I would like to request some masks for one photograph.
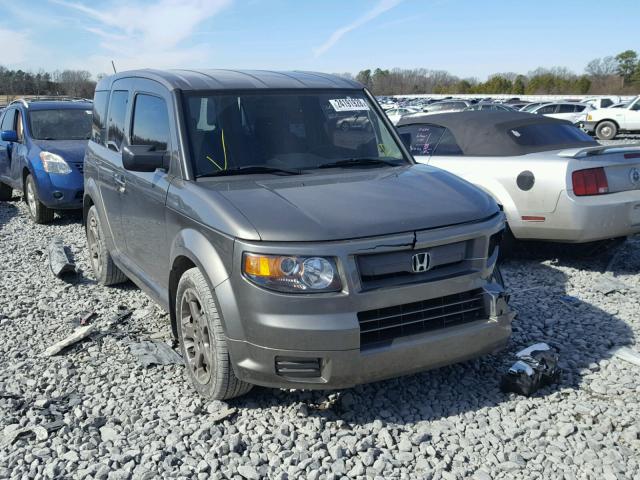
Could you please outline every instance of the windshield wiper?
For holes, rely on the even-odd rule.
[[[362,158],[351,158],[318,165],[318,168],[334,168],[358,166],[391,166],[395,167],[403,164],[402,160],[387,160],[379,158],[372,158],[364,157]]]
[[[250,165],[237,168],[224,170],[198,175],[197,178],[208,177],[242,175],[267,173],[290,175],[299,175],[303,172],[299,171],[301,170],[287,169],[258,165]]]

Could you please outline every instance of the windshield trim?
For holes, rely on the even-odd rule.
[[[224,89],[176,89],[177,109],[180,121],[179,125],[181,141],[184,153],[184,167],[188,173],[183,179],[193,181],[203,177],[197,174],[193,164],[193,156],[188,119],[187,105],[189,97],[246,95],[327,94],[354,94],[363,95],[368,100],[370,108],[376,112],[380,121],[387,128],[389,135],[393,140],[401,154],[403,162],[409,166],[418,164],[403,143],[395,127],[379,104],[374,95],[366,88],[328,88],[324,87],[316,88],[303,87],[299,88],[276,88],[266,87],[264,88]],[[229,176],[222,176],[218,178],[229,178]],[[217,178],[209,176],[208,180]],[[396,168],[391,166],[383,168]]]
[[[88,138],[59,138],[52,140],[48,140],[43,138],[39,138],[34,135],[34,131],[32,127],[31,114],[38,112],[45,111],[83,111],[92,110],[92,108],[82,108],[76,107],[70,108],[39,108],[31,110],[26,111],[27,116],[26,122],[28,130],[30,136],[33,140],[48,141],[80,141],[89,140],[91,132],[89,129]]]

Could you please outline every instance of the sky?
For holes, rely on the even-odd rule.
[[[44,70],[83,69],[95,74],[112,72],[111,59],[119,70],[139,68],[245,68],[356,73],[364,68],[423,68],[445,70],[461,77],[475,77],[483,81],[489,74],[500,72],[525,73],[539,67],[563,66],[580,74],[591,59],[616,54],[627,49],[640,50],[638,27],[640,0],[519,0],[127,0],[0,0],[0,65],[32,71]]]

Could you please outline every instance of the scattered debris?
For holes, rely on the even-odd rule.
[[[97,317],[97,313],[93,312],[83,312],[78,316],[74,317],[70,322],[72,324],[76,326],[85,326],[89,324]]]
[[[229,408],[225,408],[221,410],[212,413],[209,418],[212,422],[217,423],[236,414],[238,409],[234,407]]]
[[[629,288],[626,284],[610,275],[604,275],[592,286],[595,290],[605,295],[619,291],[628,289]]]
[[[29,426],[31,427],[17,428],[6,433],[0,437],[0,448],[11,445],[20,438],[25,438],[34,436],[37,442],[41,442],[47,440],[48,436],[48,432],[46,428],[42,426]]]
[[[620,347],[611,351],[614,356],[631,363],[637,366],[640,366],[640,353],[637,352],[627,347]]]
[[[54,275],[60,278],[65,274],[72,273],[76,273],[76,267],[74,262],[70,258],[65,247],[64,246],[62,237],[56,236],[52,240],[48,248],[50,269]]]
[[[561,372],[557,365],[559,360],[557,352],[546,343],[538,343],[516,353],[517,361],[512,365],[507,373],[502,377],[501,384],[501,388],[503,392],[513,392],[528,396],[544,386],[559,382]]]
[[[44,351],[43,355],[49,357],[55,355],[67,347],[76,343],[90,335],[96,328],[96,324],[89,324],[91,325],[83,326],[78,328],[70,335],[64,339],[54,344],[49,347]]]
[[[176,353],[170,346],[163,342],[142,340],[138,342],[131,342],[129,345],[130,352],[137,357],[138,361],[145,367],[152,365],[161,365],[182,364],[183,362],[181,356]]]

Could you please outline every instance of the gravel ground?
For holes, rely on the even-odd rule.
[[[500,354],[412,376],[361,386],[341,392],[306,392],[255,388],[249,395],[231,402],[206,404],[193,393],[180,365],[143,367],[130,350],[130,343],[150,338],[170,341],[168,317],[131,283],[117,288],[100,287],[92,280],[79,217],[68,214],[45,227],[30,223],[23,202],[0,203],[0,478],[96,478],[103,479],[200,478],[283,478],[328,479],[347,478],[508,479],[625,479],[640,478],[640,368],[610,355],[611,348],[625,344],[640,351],[635,339],[640,329],[640,238],[630,239],[619,248],[589,260],[567,259],[539,246],[522,253],[522,259],[507,262],[503,269],[512,294],[512,304],[519,313],[508,349]],[[545,388],[530,398],[499,392],[499,380],[519,348],[544,340],[561,351],[562,384]],[[133,317],[49,359],[40,355],[48,346],[71,333],[81,312],[96,310],[101,329],[121,306],[135,309]],[[47,245],[54,235],[62,235],[82,272],[66,282],[48,272]],[[619,283],[617,291],[605,295],[598,290],[598,282],[612,275]]]

